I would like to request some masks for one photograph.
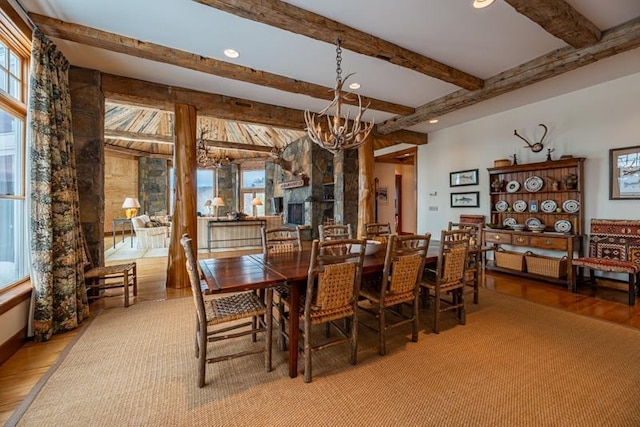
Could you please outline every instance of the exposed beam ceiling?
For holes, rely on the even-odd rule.
[[[41,15],[30,13],[31,19],[49,36],[146,59],[178,66],[218,76],[255,84],[293,93],[308,95],[315,98],[329,100],[333,100],[333,89],[319,85],[234,64],[206,57],[193,53],[127,37],[76,24],[70,23]],[[362,97],[363,106],[369,104],[370,109],[403,115],[414,113],[414,108],[372,98]],[[357,99],[345,102],[358,106]]]
[[[305,129],[304,112],[299,110],[214,94],[179,88],[113,75],[102,74],[102,89],[107,99],[125,104],[146,106],[173,112],[175,103],[181,103],[193,105],[198,110],[198,114],[228,120],[248,122],[292,129]],[[427,143],[427,135],[399,129],[398,131],[381,136],[373,134],[383,140],[392,141],[391,145],[402,142],[412,144],[421,145]]]
[[[563,0],[504,0],[509,4],[517,11],[538,24],[548,32],[553,35],[563,40],[568,44],[576,49],[586,47],[594,44],[600,40],[601,36],[601,31],[590,21]]]
[[[160,144],[174,145],[174,141],[172,136],[159,135],[155,134],[149,134],[125,131],[111,130],[105,130],[104,139],[111,139],[136,142],[144,142]]]
[[[171,155],[160,154],[154,153],[150,153],[146,151],[138,150],[109,144],[105,142],[105,150],[116,153],[123,154],[136,157],[146,157],[162,159],[167,160],[172,160],[173,156]]]
[[[604,32],[600,41],[594,45],[579,49],[568,47],[562,48],[525,63],[487,79],[483,88],[479,90],[471,92],[464,90],[457,91],[417,108],[415,113],[405,116],[395,117],[380,124],[376,128],[379,133],[384,134],[407,128],[422,122],[503,94],[507,92],[533,84],[628,50],[634,49],[640,46],[640,17]]]
[[[246,1],[238,0],[193,0],[199,3],[248,19],[329,43],[334,44],[338,37],[342,39],[342,47],[358,53],[387,61],[392,63],[456,85],[462,88],[470,90],[477,90],[483,86],[483,81],[479,78],[379,38],[325,17],[279,0]]]
[[[384,163],[400,164],[409,165],[414,165],[415,161],[415,155],[417,151],[417,147],[409,148],[378,156],[375,157],[375,162]]]

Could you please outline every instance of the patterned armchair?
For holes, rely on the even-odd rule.
[[[137,248],[141,249],[158,248],[166,248],[170,230],[169,226],[157,225],[158,223],[153,221],[146,215],[141,215],[131,219],[134,231],[136,236]]]

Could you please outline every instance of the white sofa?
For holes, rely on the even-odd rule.
[[[159,248],[163,248],[167,247],[169,237],[170,229],[168,226],[156,226],[147,215],[141,215],[131,219],[136,238],[136,246],[140,249]]]

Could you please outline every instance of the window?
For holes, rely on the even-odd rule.
[[[264,169],[248,169],[241,171],[241,188],[242,212],[250,216],[264,216],[265,212],[265,208],[264,204],[265,198],[265,173]],[[260,205],[253,205],[252,203],[255,198],[259,199],[263,203]]]
[[[22,83],[25,79],[27,58],[24,48],[21,54],[4,39],[4,30],[0,36],[0,237],[0,290],[23,280],[28,276],[27,258],[28,218],[25,183],[26,169],[25,123],[26,119],[26,107],[23,101],[25,97],[25,89]]]
[[[205,205],[207,200],[212,200],[214,196],[215,184],[215,170],[209,169],[198,169],[196,173],[196,209],[201,215],[205,215],[211,213]],[[173,213],[175,186],[175,169],[170,167],[169,172],[170,209],[171,208],[170,212]]]

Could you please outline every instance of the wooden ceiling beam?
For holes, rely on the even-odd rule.
[[[162,159],[168,160],[172,160],[173,156],[168,154],[158,154],[150,153],[145,151],[132,149],[111,144],[105,143],[105,150],[116,153],[123,154],[136,157],[146,157]]]
[[[270,154],[273,149],[272,147],[233,142],[226,141],[212,140],[204,140],[206,146],[214,148],[234,150],[255,152],[266,153]]]
[[[483,80],[467,73],[369,34],[280,0],[241,1],[237,0],[193,0],[197,2],[234,15],[332,44],[334,44],[338,37],[342,38],[342,47],[351,51],[386,61],[453,84],[468,90],[477,90],[483,86]]]
[[[332,100],[334,95],[333,89],[319,85],[287,77],[258,70],[180,50],[111,33],[88,27],[32,13],[29,17],[49,36],[59,38],[90,46],[190,69],[217,76],[272,88],[292,93],[307,95],[319,99]],[[385,101],[362,96],[363,105],[369,104],[369,109],[403,115],[414,113],[414,108]],[[346,104],[358,105],[357,99],[351,101],[345,100]]]
[[[150,107],[167,111],[173,111],[174,103],[185,103],[196,107],[199,116],[207,116],[225,120],[230,120],[298,130],[303,130],[307,127],[304,118],[304,112],[300,110],[231,97],[164,85],[110,74],[102,74],[102,89],[106,100],[124,104]],[[427,135],[421,133],[399,129],[384,135],[384,139],[397,143],[407,143],[419,145],[427,142]]]
[[[175,144],[172,136],[152,134],[141,133],[126,131],[113,130],[105,129],[104,139],[125,140],[123,141],[142,142],[158,144],[171,145]]]
[[[504,0],[509,4],[519,13],[527,17],[538,24],[548,32],[576,49],[590,46],[598,42],[601,38],[601,31],[589,20],[581,14],[564,0]]]
[[[600,41],[595,45],[579,49],[575,49],[569,46],[559,49],[489,78],[482,89],[472,92],[461,90],[454,92],[417,108],[413,115],[395,117],[376,126],[376,130],[382,135],[394,132],[472,105],[503,94],[573,70],[620,53],[640,47],[640,18],[636,18],[604,32]]]

